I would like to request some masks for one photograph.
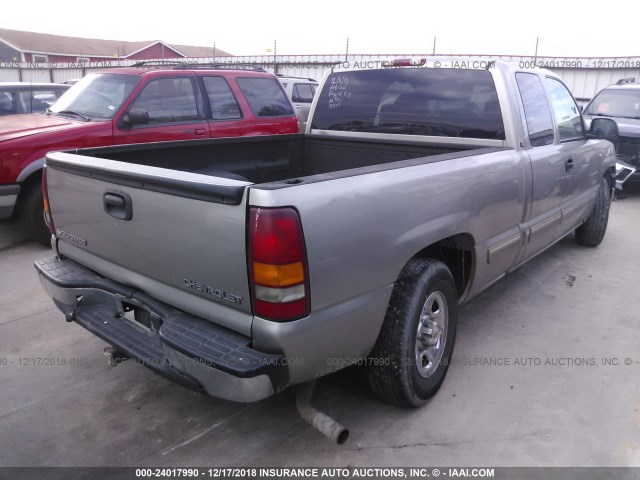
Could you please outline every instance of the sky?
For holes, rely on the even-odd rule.
[[[1,28],[83,37],[133,41],[162,40],[168,43],[216,47],[236,55],[272,55],[275,41],[277,55],[345,54],[349,42],[349,53],[357,54],[432,53],[435,36],[437,54],[534,55],[538,38],[538,56],[560,56],[613,57],[640,56],[640,42],[637,38],[639,6],[613,2],[575,2],[568,0],[542,0],[517,3],[505,1],[418,1],[400,0],[377,2],[331,0],[299,2],[262,1],[174,2],[117,0],[95,3],[84,0],[66,0],[61,3],[32,0],[27,3],[9,0],[2,5]]]

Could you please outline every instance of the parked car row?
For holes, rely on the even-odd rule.
[[[290,133],[296,131],[293,112],[297,115],[300,131],[304,131],[311,106],[319,83],[311,78],[276,74],[282,89],[270,74],[255,71],[208,69],[188,70],[177,66],[171,69],[149,66],[145,68],[111,70],[62,83],[0,82],[0,116],[9,118],[0,118],[0,166],[0,220],[19,214],[36,239],[48,243],[48,235],[41,214],[40,173],[47,151],[73,148],[187,139]],[[592,119],[606,117],[614,120],[605,136],[614,144],[618,157],[616,183],[619,190],[627,180],[640,178],[640,85],[633,79],[623,79],[599,92],[583,111],[587,129]]]
[[[17,213],[36,239],[48,245],[50,236],[43,220],[41,174],[47,151],[173,140],[188,140],[206,138],[299,133],[299,125],[291,103],[277,79],[272,74],[254,70],[189,69],[148,64],[132,68],[121,68],[87,75],[74,85],[42,114],[0,116],[0,220],[7,219]],[[70,88],[61,84],[60,90]]]

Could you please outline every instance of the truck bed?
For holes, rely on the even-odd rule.
[[[275,187],[301,183],[300,177],[324,176],[319,178],[305,178],[305,182],[317,181],[363,173],[362,168],[373,171],[395,168],[400,166],[393,163],[409,160],[418,160],[413,163],[425,163],[474,154],[481,148],[492,151],[497,148],[474,145],[452,145],[433,143],[402,142],[397,140],[389,141],[368,138],[360,139],[326,136],[297,134],[255,138],[232,138],[133,145],[118,147],[83,149],[80,153],[91,157],[120,161],[133,164],[245,181],[254,184],[276,183]]]
[[[370,174],[450,160],[459,165],[464,157],[493,152],[502,148],[396,140],[296,134],[286,135],[154,143],[51,153],[47,156],[47,184],[55,227],[60,253],[109,278],[144,291],[190,314],[216,322],[244,335],[250,335],[253,318],[249,300],[246,241],[247,207],[259,202],[259,191],[283,193],[296,189],[299,198],[301,187],[318,187],[327,192],[339,187],[332,180],[366,179]],[[290,197],[281,200],[283,205],[296,205],[297,200]],[[81,211],[58,206],[83,204]]]

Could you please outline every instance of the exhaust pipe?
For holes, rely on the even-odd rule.
[[[309,382],[299,385],[297,392],[296,405],[299,413],[305,421],[324,435],[334,442],[340,445],[344,444],[347,440],[349,436],[349,430],[327,415],[314,408],[311,404],[311,400],[314,390],[316,381],[314,380]]]

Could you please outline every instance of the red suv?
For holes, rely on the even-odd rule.
[[[49,234],[43,220],[42,207],[41,173],[47,151],[135,143],[220,137],[298,133],[299,127],[293,108],[277,79],[264,71],[246,70],[196,69],[191,66],[159,69],[145,66],[130,67],[89,74],[71,88],[45,113],[0,117],[0,220],[8,219],[17,213],[39,241],[48,245]]]

